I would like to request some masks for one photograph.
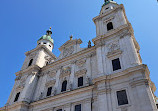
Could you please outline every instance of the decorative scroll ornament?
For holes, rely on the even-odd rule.
[[[66,57],[71,55],[72,53],[73,55],[74,50],[74,46],[70,46],[70,47],[64,49],[63,53],[63,57]]]
[[[82,67],[86,62],[86,60],[84,59],[80,59],[82,60],[78,60],[76,63],[76,64],[78,67]]]
[[[86,77],[86,83],[85,81],[86,86],[89,86],[90,84],[90,79],[87,75]]]
[[[117,55],[119,55],[123,52],[120,50],[119,42],[117,41],[113,42],[108,45],[108,52],[107,56],[108,58],[113,57]]]

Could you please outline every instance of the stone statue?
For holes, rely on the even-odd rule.
[[[55,87],[52,94],[55,95],[56,95],[57,91],[57,89]]]
[[[90,85],[90,79],[87,75],[86,78],[86,86]]]
[[[71,92],[72,88],[72,83],[70,83],[69,85],[69,89]]]

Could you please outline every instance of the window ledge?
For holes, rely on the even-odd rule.
[[[127,104],[123,105],[117,106],[117,110],[118,109],[122,108],[120,109],[125,108],[132,106],[130,104]]]
[[[121,54],[123,52],[119,49],[111,52],[108,52],[107,57],[110,58]]]

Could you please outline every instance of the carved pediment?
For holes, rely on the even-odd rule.
[[[82,43],[81,39],[77,39],[73,40],[71,37],[70,40],[69,40],[60,47],[59,49],[62,53],[61,52],[62,55],[61,56],[62,58],[67,57],[75,53],[76,53],[78,45],[79,43],[80,45]]]
[[[71,73],[71,68],[69,67],[65,67],[67,68],[63,68],[61,71],[60,77],[65,77],[70,75]]]
[[[60,47],[59,50],[61,51],[65,48],[69,48],[67,47],[73,46],[77,44],[81,44],[82,42],[82,40],[80,39],[77,39],[73,40],[69,40]]]
[[[112,52],[116,50],[119,50],[120,49],[119,42],[120,41],[115,41],[111,43],[110,42],[107,46],[108,48],[108,52]]]
[[[52,80],[48,81],[45,85],[46,87],[53,86],[55,84],[56,80]]]
[[[104,23],[107,23],[113,20],[114,18],[114,16],[109,16],[111,17],[107,17],[104,21]]]
[[[78,76],[82,76],[86,74],[87,73],[87,69],[83,69],[78,71],[74,74],[78,77]]]
[[[107,56],[108,58],[116,56],[121,54],[123,52],[120,50],[114,50],[116,51],[108,52]]]
[[[110,57],[118,55],[122,53],[122,51],[120,49],[119,41],[115,41],[111,43],[110,43],[107,45],[108,49],[108,54],[107,55],[109,59]]]

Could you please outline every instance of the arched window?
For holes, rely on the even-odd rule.
[[[18,101],[20,94],[20,92],[18,92],[15,97],[14,102]]]
[[[110,21],[107,25],[107,29],[108,31],[112,29],[113,29],[113,23],[111,22]]]
[[[67,87],[67,81],[65,80],[64,82],[63,80],[61,92],[66,91]]]
[[[33,59],[31,59],[28,65],[29,66],[31,66],[33,61]]]
[[[47,91],[47,96],[50,96],[52,91],[52,87],[49,87]]]

